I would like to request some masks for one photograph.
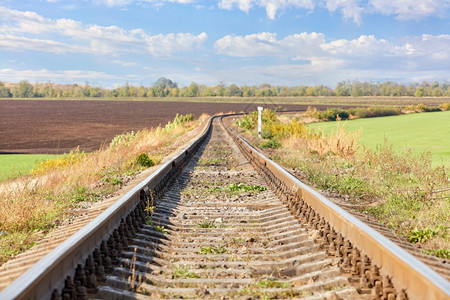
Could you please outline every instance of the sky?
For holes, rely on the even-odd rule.
[[[218,84],[257,85],[265,83],[290,86],[323,84],[332,87],[343,81],[363,81],[374,82],[393,81],[406,84],[425,81],[450,82],[450,0],[186,0],[22,0],[18,1],[0,0],[0,81],[12,83],[27,79],[30,83],[45,82],[68,84],[76,83],[111,88],[126,84],[150,86],[160,77],[166,77],[184,87],[193,82],[210,86]]]

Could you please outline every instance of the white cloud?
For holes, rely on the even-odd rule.
[[[196,36],[189,33],[167,34],[165,35],[161,34],[152,36],[145,37],[146,45],[149,52],[155,56],[164,56],[172,52],[176,49],[179,51],[189,51],[195,48],[199,48],[208,36],[204,32]]]
[[[222,9],[224,9],[231,10],[235,4],[240,10],[241,10],[248,13],[248,12],[253,5],[254,1],[255,0],[222,0],[218,3],[218,7]]]
[[[0,34],[0,49],[6,49],[12,51],[24,51],[30,49],[37,51],[47,52],[61,54],[59,53],[77,52],[81,53],[86,52],[90,52],[90,49],[81,47],[74,45],[68,45],[60,42],[49,40],[27,38],[25,37],[6,34]]]
[[[321,45],[325,43],[325,36],[320,33],[301,33],[286,36],[284,39],[277,39],[277,34],[264,32],[262,33],[254,34],[243,36],[227,36],[215,42],[214,47],[218,53],[238,57],[256,57],[260,56],[288,58],[292,60],[312,60],[317,57],[325,55]]]
[[[269,19],[275,19],[277,13],[280,9],[293,8],[298,8],[307,9],[311,10],[315,8],[315,4],[316,0],[220,0],[218,4],[219,8],[230,10],[236,5],[240,10],[247,12],[254,6],[257,6],[265,8],[267,15]]]
[[[450,77],[450,35],[425,35],[392,40],[378,39],[372,35],[363,35],[356,39],[327,40],[323,33],[303,33],[291,35],[279,39],[276,34],[264,32],[245,36],[226,36],[215,43],[214,47],[219,54],[236,57],[244,57],[248,58],[267,57],[275,60],[281,58],[290,59],[294,63],[280,66],[263,66],[242,68],[237,72],[241,74],[252,72],[257,76],[257,69],[275,71],[271,73],[264,72],[271,80],[267,79],[260,82],[279,82],[274,76],[266,74],[276,74],[281,76],[294,76],[298,73],[306,72],[309,76],[322,76],[325,83],[332,80],[331,75],[335,76],[334,81],[353,79],[361,79],[363,75],[370,79],[385,78],[389,74],[396,74],[405,78],[411,78],[410,74],[422,74],[416,76],[423,76],[425,70],[431,70],[437,74],[447,74],[441,80]],[[294,61],[302,61],[302,64],[295,64]],[[283,71],[289,70],[285,75],[281,75]]]
[[[364,59],[369,60],[375,57],[379,58],[384,57],[396,57],[403,58],[420,56],[425,57],[440,53],[435,57],[442,57],[444,52],[450,56],[450,35],[439,35],[435,36],[426,34],[420,36],[406,37],[396,41],[390,41],[383,39],[378,39],[373,35],[361,35],[359,38],[350,40],[346,39],[332,40],[327,40],[324,34],[315,32],[309,33],[305,32],[286,36],[282,39],[278,39],[276,33],[263,32],[244,36],[234,36],[228,35],[216,41],[214,45],[217,53],[237,57],[247,57],[270,56],[285,57],[294,60],[307,60],[316,57],[336,57],[342,59]]]
[[[165,2],[178,3],[184,4],[196,2],[196,0],[94,0],[93,2],[97,4],[103,4],[109,6],[124,6],[128,5],[132,3],[135,3],[139,5],[147,3],[152,3],[156,5],[160,5]]]
[[[271,57],[275,56],[280,57],[285,57],[296,60],[310,59],[319,55],[323,50],[319,47],[324,41],[324,35],[320,33],[303,33],[286,36],[283,40],[277,40],[277,34],[273,33],[264,32],[262,33],[254,34],[243,36],[234,36],[228,35],[217,41],[214,45],[215,48],[218,53],[238,57],[249,57],[264,56]]]
[[[47,69],[33,70],[16,70],[9,68],[4,69],[0,69],[0,78],[4,78],[9,82],[17,82],[25,79],[31,82],[49,81],[56,82],[68,82],[73,83],[78,81],[83,82],[87,80],[110,79],[116,79],[118,77],[107,74],[103,72],[92,71],[76,70],[71,70],[51,71]]]
[[[138,64],[134,62],[128,62],[120,60],[113,60],[112,62],[116,64],[128,67],[129,66],[135,66]]]
[[[396,15],[400,19],[418,19],[431,16],[438,16],[443,17],[446,10],[450,9],[450,0],[398,0],[394,1],[390,0],[370,0],[369,3],[377,12],[388,15]]]
[[[72,52],[111,53],[125,52],[140,53],[147,53],[157,56],[169,56],[174,53],[191,51],[201,46],[208,36],[204,32],[197,35],[189,33],[175,33],[150,35],[141,29],[126,30],[116,26],[85,25],[80,22],[70,19],[59,19],[53,20],[45,18],[33,12],[23,12],[6,8],[0,6],[0,13],[3,17],[4,22],[0,26],[0,46],[10,50],[31,50],[58,53]],[[55,38],[69,38],[70,42],[63,43],[58,41],[45,39],[40,37],[40,35],[52,34]]]
[[[389,15],[396,15],[398,19],[404,20],[411,19],[418,19],[431,16],[445,17],[446,12],[450,7],[450,0],[218,0],[218,7],[222,9],[231,10],[236,8],[247,13],[254,7],[260,7],[265,9],[268,18],[274,20],[280,10],[291,9],[301,9],[311,11],[318,8],[324,8],[333,13],[339,12],[344,19],[349,19],[358,24],[362,24],[362,14],[379,13]],[[185,4],[199,3],[199,0],[93,0],[94,3],[111,7],[119,6],[124,7],[131,4],[141,5],[152,4],[156,7],[162,6],[165,2]],[[46,0],[49,1],[59,1],[57,0]]]
[[[230,10],[235,7],[247,13],[254,7],[264,7],[269,19],[275,19],[278,11],[285,9],[300,9],[313,10],[319,7],[322,7],[333,13],[340,12],[344,19],[351,19],[355,24],[362,24],[362,15],[365,13],[378,13],[390,15],[395,15],[400,19],[419,19],[424,17],[435,16],[444,17],[445,13],[450,7],[450,0],[371,0],[367,1],[359,0],[219,0],[218,8]]]
[[[323,43],[320,47],[328,53],[334,55],[339,55],[357,57],[361,58],[362,57],[370,57],[376,55],[388,55],[393,50],[392,45],[383,39],[377,39],[372,35],[361,35],[358,39],[348,40],[344,39],[328,42],[330,43]]]
[[[277,39],[275,33],[270,33],[265,32],[261,33],[242,36],[236,36],[228,35],[219,40],[215,42],[214,46],[218,53],[225,54],[231,56],[244,57],[263,56],[278,55],[283,51],[280,47],[280,43]]]
[[[325,5],[327,9],[331,12],[334,12],[339,9],[341,10],[343,15],[344,19],[353,19],[354,23],[361,24],[362,20],[361,19],[361,15],[364,9],[363,8],[359,6],[359,0],[325,0]]]

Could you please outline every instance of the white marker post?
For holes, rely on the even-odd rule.
[[[261,114],[263,110],[263,107],[259,107],[257,108],[258,110],[258,134],[259,138],[261,138],[262,124],[261,118]]]

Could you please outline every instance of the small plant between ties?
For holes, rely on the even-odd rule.
[[[161,233],[165,234],[167,233],[167,229],[164,228],[164,226],[156,225],[155,228],[155,230]]]
[[[223,254],[228,252],[228,250],[222,246],[210,246],[206,247],[202,247],[199,252],[201,254]]]

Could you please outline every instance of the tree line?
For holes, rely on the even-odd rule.
[[[239,86],[235,84],[226,85],[222,84],[208,86],[192,82],[189,86],[179,87],[177,83],[169,79],[161,77],[150,86],[134,86],[127,83],[123,86],[112,89],[108,89],[92,86],[88,84],[80,85],[76,84],[64,85],[49,83],[40,83],[32,84],[25,80],[15,84],[7,85],[0,81],[0,98],[59,98],[134,97],[288,97],[319,96],[351,96],[355,97],[370,96],[380,96],[399,97],[403,96],[418,97],[450,97],[450,84],[435,82],[431,83],[425,82],[420,84],[416,83],[406,85],[390,81],[378,83],[362,82],[357,81],[339,82],[334,89],[324,85],[309,86],[305,85],[293,86],[275,86],[265,83],[258,86]]]

